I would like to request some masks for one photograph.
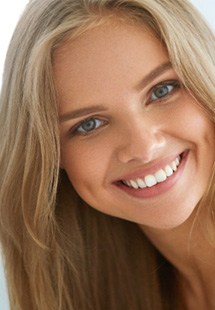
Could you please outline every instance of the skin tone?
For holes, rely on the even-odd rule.
[[[171,66],[166,52],[157,39],[145,27],[112,20],[83,34],[79,37],[62,45],[55,54],[54,61],[55,82],[59,100],[59,117],[61,140],[61,166],[66,171],[71,182],[78,193],[87,203],[99,211],[137,223],[160,250],[178,269],[181,275],[182,290],[190,293],[184,294],[190,309],[205,309],[214,301],[208,296],[215,288],[210,284],[212,260],[214,254],[202,236],[195,232],[195,241],[189,249],[189,256],[187,250],[187,242],[198,202],[202,198],[210,178],[215,153],[213,125],[192,96],[185,90]],[[174,161],[178,168],[172,168],[172,174],[155,185],[147,185],[142,188],[135,188],[139,180],[146,182],[145,177],[149,179],[157,173],[161,178],[160,171],[173,164]],[[201,254],[204,263],[195,258]],[[204,258],[202,253],[207,253]]]

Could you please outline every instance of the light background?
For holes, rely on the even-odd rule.
[[[2,82],[2,78],[3,66],[7,48],[14,29],[17,22],[24,8],[28,1],[24,0],[7,0],[5,1],[1,1],[0,6],[0,86]],[[215,0],[191,0],[205,17],[208,21],[211,26],[215,31]],[[6,289],[2,264],[1,259],[0,260],[0,310],[9,310]]]

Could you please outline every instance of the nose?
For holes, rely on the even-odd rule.
[[[151,161],[157,157],[165,145],[166,141],[165,137],[159,125],[153,124],[153,122],[141,119],[137,120],[137,119],[132,122],[128,122],[126,125],[124,124],[123,128],[118,136],[118,141],[119,141],[118,145],[117,154],[118,160],[122,163],[138,162],[143,163],[147,163]]]

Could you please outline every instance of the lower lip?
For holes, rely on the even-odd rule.
[[[142,189],[137,189],[131,188],[126,186],[121,183],[117,183],[117,187],[125,192],[130,195],[139,198],[151,198],[162,194],[166,192],[172,188],[178,181],[181,177],[182,175],[188,158],[189,152],[185,152],[182,156],[180,163],[175,172],[163,182],[157,184],[151,187],[147,187]]]

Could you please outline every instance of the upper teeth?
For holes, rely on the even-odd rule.
[[[177,157],[177,158],[168,165],[167,165],[162,169],[159,170],[153,174],[149,175],[146,175],[146,176],[142,178],[138,178],[134,180],[123,180],[123,183],[130,187],[131,187],[135,189],[149,187],[151,187],[155,185],[164,181],[176,171],[178,166],[180,162],[180,156]]]

